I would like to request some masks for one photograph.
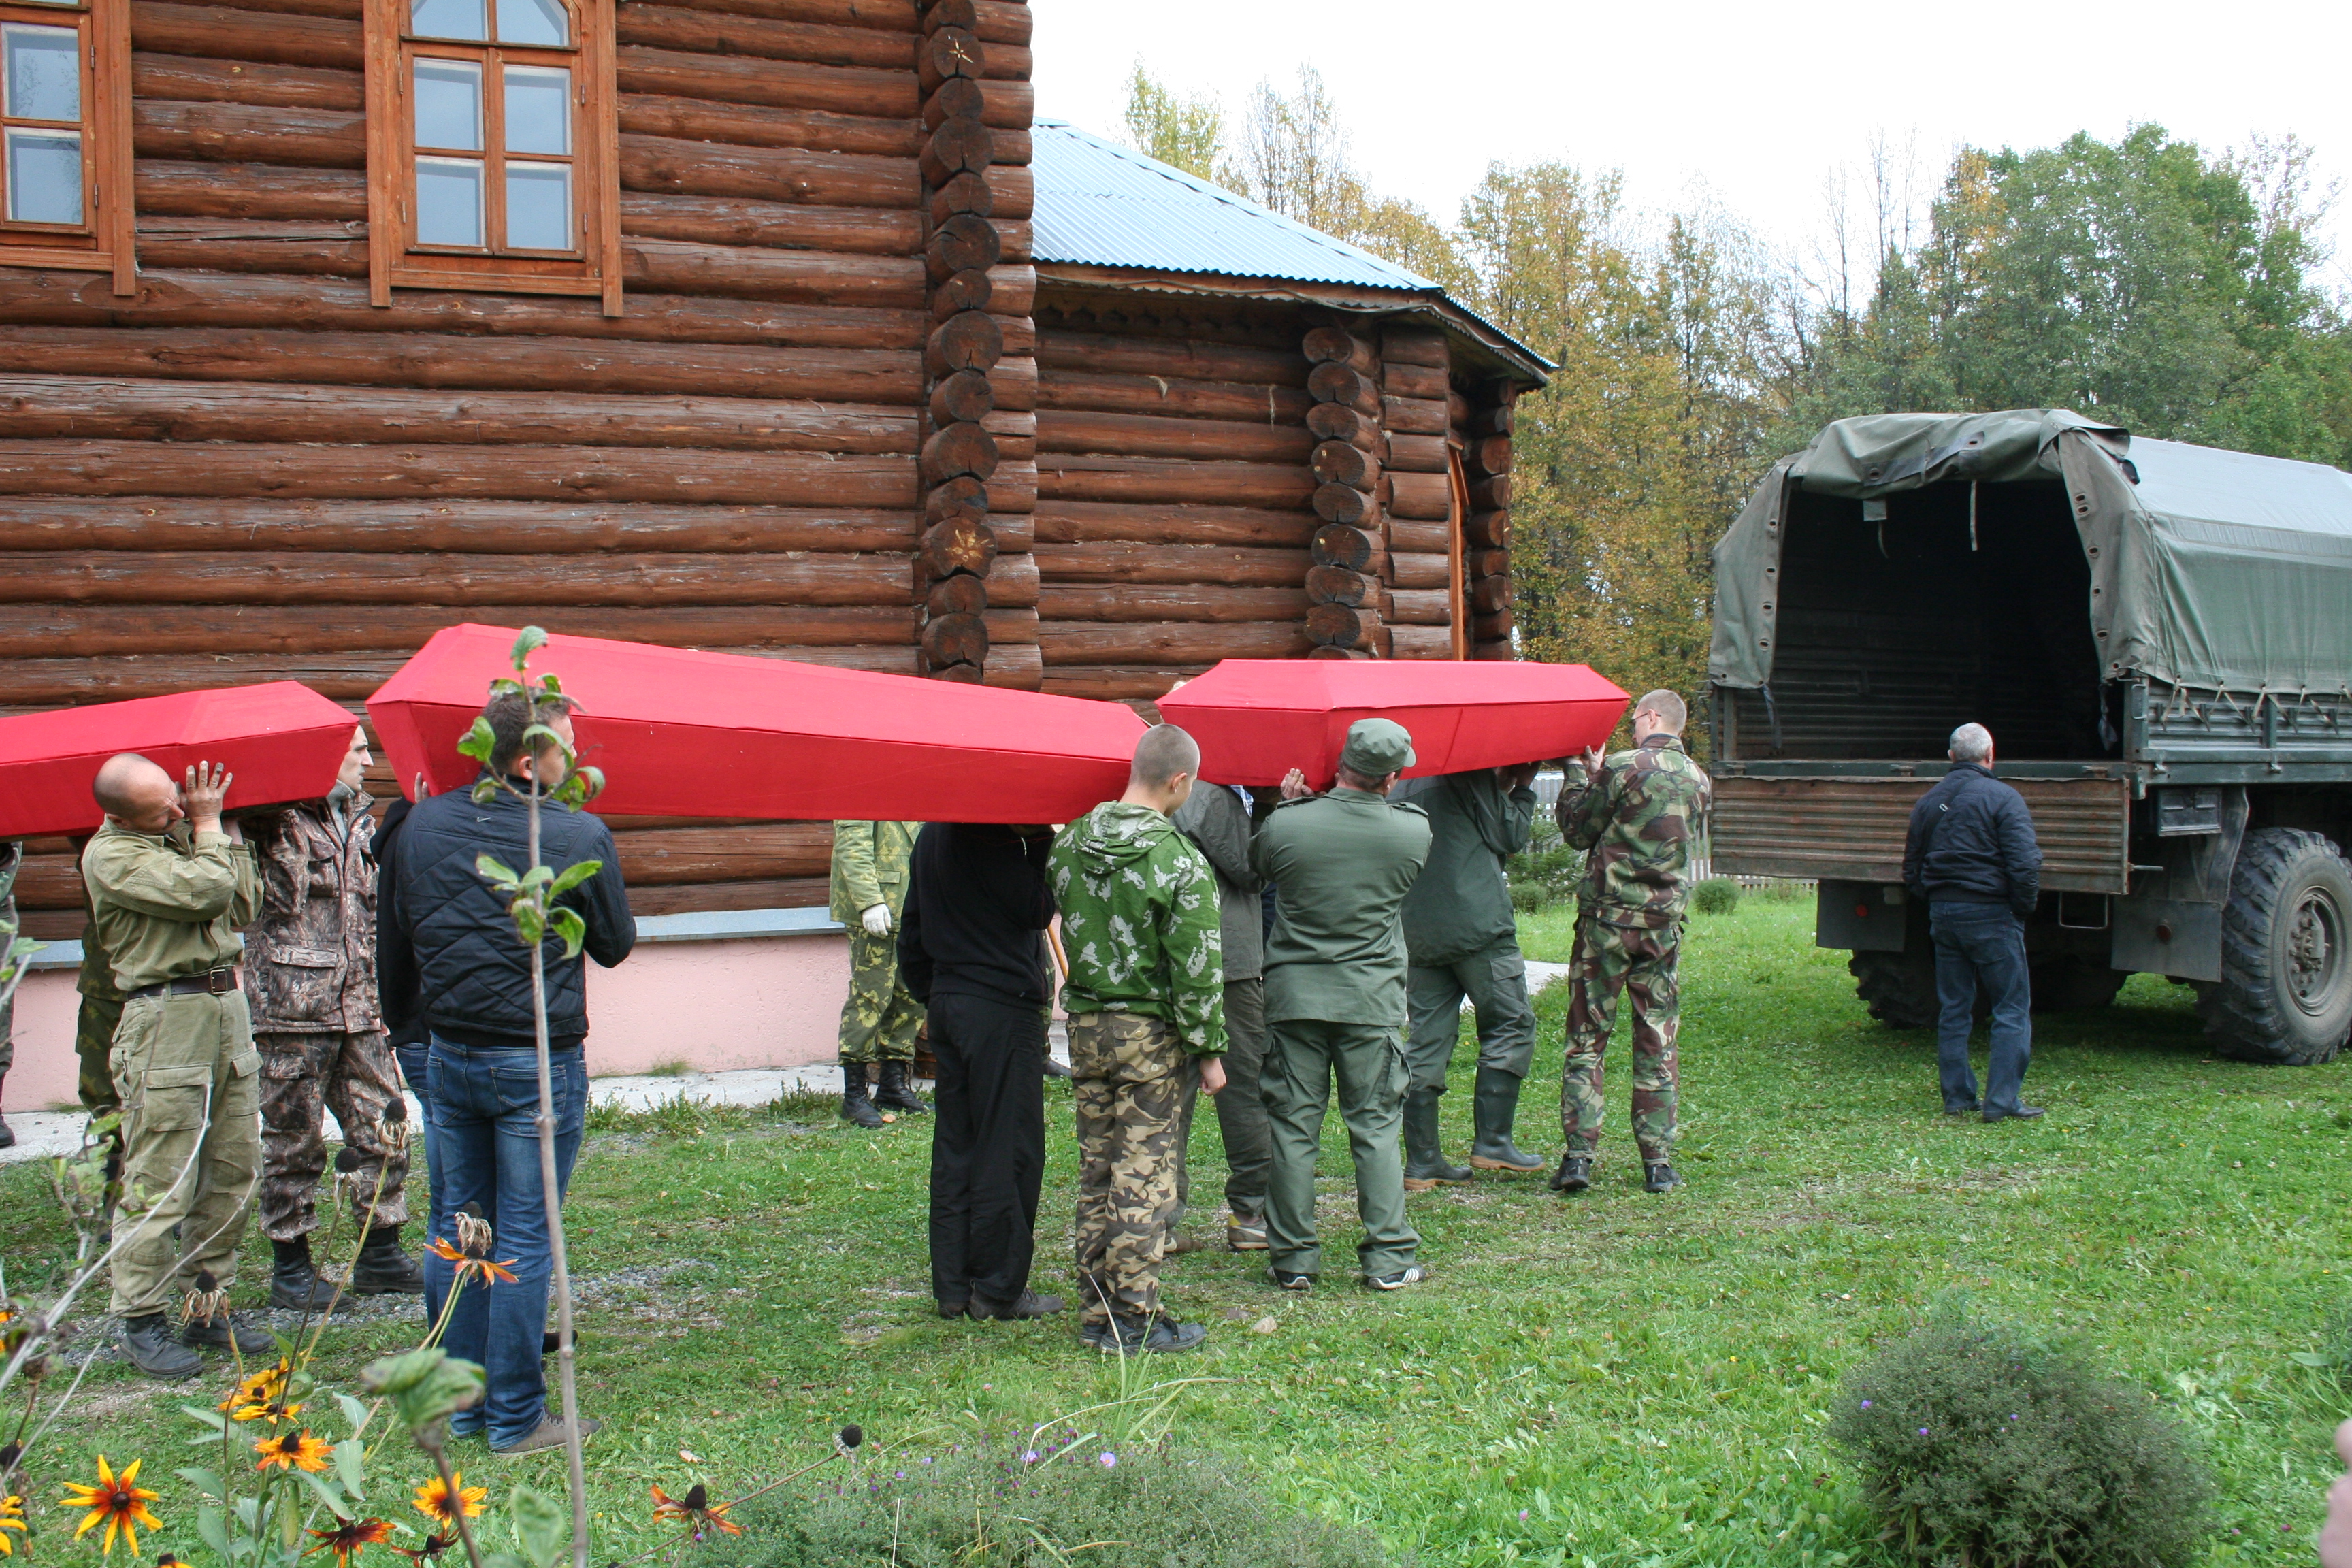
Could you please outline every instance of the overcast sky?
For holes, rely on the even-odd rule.
[[[1446,221],[1489,162],[1561,158],[1591,169],[1622,168],[1633,202],[1654,212],[1711,196],[1773,243],[1801,248],[1823,226],[1825,175],[1841,162],[1860,170],[1874,132],[1898,146],[1913,137],[1929,190],[1956,143],[2041,147],[2083,129],[2110,140],[2134,122],[2152,121],[2211,150],[2292,132],[2316,148],[2325,178],[2352,174],[2352,3],[1943,5],[1876,3],[1594,5],[1561,0],[1355,0],[1348,5],[1295,0],[1034,0],[1038,115],[1118,136],[1127,74],[1139,57],[1171,89],[1220,95],[1234,125],[1251,86],[1265,79],[1290,90],[1302,63],[1319,68],[1351,132],[1353,160],[1375,189],[1416,200]],[[2352,289],[2352,202],[2339,202],[2327,229],[2336,252],[2326,282]]]

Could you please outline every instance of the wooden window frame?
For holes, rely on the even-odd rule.
[[[605,316],[622,315],[614,0],[558,0],[571,15],[575,42],[571,47],[412,37],[405,31],[411,0],[364,0],[371,304],[389,307],[393,288],[410,288],[599,297]],[[584,237],[577,257],[418,247],[413,239],[415,146],[410,71],[418,57],[478,61],[484,66],[485,221],[503,208],[503,188],[489,174],[503,164],[503,101],[498,86],[503,66],[559,66],[573,74],[572,199]],[[542,161],[533,154],[516,154],[522,162]]]
[[[0,0],[0,22],[78,28],[82,112],[80,124],[86,223],[70,226],[21,224],[0,218],[0,265],[111,273],[113,294],[126,296],[136,292],[135,216],[133,202],[129,0],[71,0],[63,4],[41,4],[35,0]]]

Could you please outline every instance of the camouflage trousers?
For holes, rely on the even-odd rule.
[[[255,1037],[262,1059],[261,1110],[264,1160],[259,1198],[260,1228],[271,1241],[291,1242],[318,1228],[317,1189],[328,1164],[321,1107],[331,1107],[342,1130],[345,1146],[360,1154],[362,1163],[348,1176],[353,1219],[362,1227],[396,1227],[408,1218],[404,1190],[409,1161],[406,1149],[386,1142],[379,1121],[388,1101],[401,1092],[394,1056],[381,1031],[362,1034],[269,1032]]]
[[[916,1040],[926,1017],[923,1006],[905,987],[898,971],[895,936],[875,937],[853,923],[849,935],[851,982],[841,1016],[837,1060],[845,1064],[914,1060]]]
[[[1633,1126],[1638,1149],[1645,1164],[1669,1161],[1677,1132],[1678,929],[1656,930],[1616,926],[1595,921],[1588,913],[1579,919],[1570,968],[1570,994],[1561,1096],[1561,1121],[1569,1155],[1594,1156],[1604,1121],[1603,1058],[1621,991],[1629,998],[1633,1015]]]
[[[1074,1016],[1067,1024],[1081,1166],[1076,1212],[1076,1265],[1085,1320],[1098,1324],[1113,1314],[1150,1318],[1159,1311],[1159,1272],[1176,1217],[1178,1176],[1181,1156],[1178,1136],[1190,1064],[1170,1022],[1154,1017],[1106,1012]]]

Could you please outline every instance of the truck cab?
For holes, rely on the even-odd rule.
[[[2132,972],[2192,984],[2217,1049],[2263,1062],[2329,1060],[2352,1033],[2352,477],[2326,467],[2134,437],[2062,410],[2021,410],[1980,416],[1892,415],[1838,422],[1767,475],[1716,552],[1717,615],[1710,666],[1715,869],[1817,880],[1817,942],[1849,952],[1861,999],[1881,1021],[1907,1028],[1932,1026],[1937,1012],[1926,908],[1901,879],[1910,807],[1946,771],[1950,731],[1973,721],[1993,732],[1999,775],[2026,798],[2043,855],[2042,896],[2025,930],[2037,1008],[2105,1005]]]

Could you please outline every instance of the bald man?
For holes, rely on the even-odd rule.
[[[235,1279],[237,1247],[253,1208],[261,1164],[258,1111],[259,1062],[237,970],[238,930],[259,911],[260,886],[256,863],[234,823],[224,826],[221,806],[233,779],[223,768],[202,763],[187,771],[184,787],[144,756],[124,752],[102,764],[92,791],[106,817],[80,859],[94,922],[125,999],[109,1061],[122,1112],[123,1197],[114,1227],[136,1226],[112,1264],[112,1301],[128,1358],[149,1375],[173,1380],[194,1375],[204,1364],[191,1346],[231,1346],[247,1356],[271,1352],[272,1335],[232,1323],[225,1311],[193,1318],[176,1339],[166,1314],[207,1276],[225,1292]]]

